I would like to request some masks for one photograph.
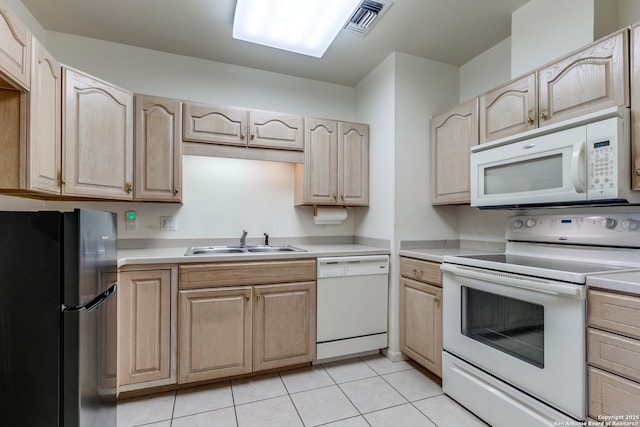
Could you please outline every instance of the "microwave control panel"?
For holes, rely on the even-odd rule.
[[[597,141],[592,141],[588,143],[588,191],[591,192],[601,193],[604,197],[608,190],[616,191],[617,185],[618,172],[616,142],[612,139]]]

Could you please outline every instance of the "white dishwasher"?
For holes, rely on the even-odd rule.
[[[375,351],[387,347],[387,319],[389,259],[388,255],[373,255],[369,256],[330,257],[317,258],[317,359],[315,363],[357,354]]]

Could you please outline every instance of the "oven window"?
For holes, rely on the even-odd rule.
[[[544,368],[544,307],[536,304],[478,290],[462,286],[462,334],[468,337],[526,362],[539,368]]]
[[[563,188],[562,173],[563,168],[562,161],[562,153],[554,155],[539,157],[517,162],[491,167],[484,168],[484,190],[485,194],[504,194]]]

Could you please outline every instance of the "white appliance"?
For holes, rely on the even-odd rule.
[[[640,192],[631,192],[631,157],[629,108],[612,108],[598,113],[531,131],[513,137],[473,147],[470,160],[471,168],[471,206],[486,208],[498,207],[519,208],[531,206],[619,205],[640,203]]]
[[[315,363],[378,350],[387,347],[387,316],[389,259],[388,255],[333,257],[317,258],[317,359]]]
[[[510,426],[516,418],[519,426],[552,426],[586,419],[586,276],[602,272],[640,268],[640,214],[620,214],[602,215],[571,214],[563,215],[517,216],[509,219],[506,234],[507,240],[506,253],[468,256],[444,256],[443,261],[443,391],[493,426]]]

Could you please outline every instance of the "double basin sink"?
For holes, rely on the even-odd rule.
[[[185,256],[204,255],[227,254],[258,253],[275,253],[298,252],[306,252],[306,250],[290,245],[277,246],[265,245],[257,245],[235,246],[205,246],[189,247],[185,253]]]

